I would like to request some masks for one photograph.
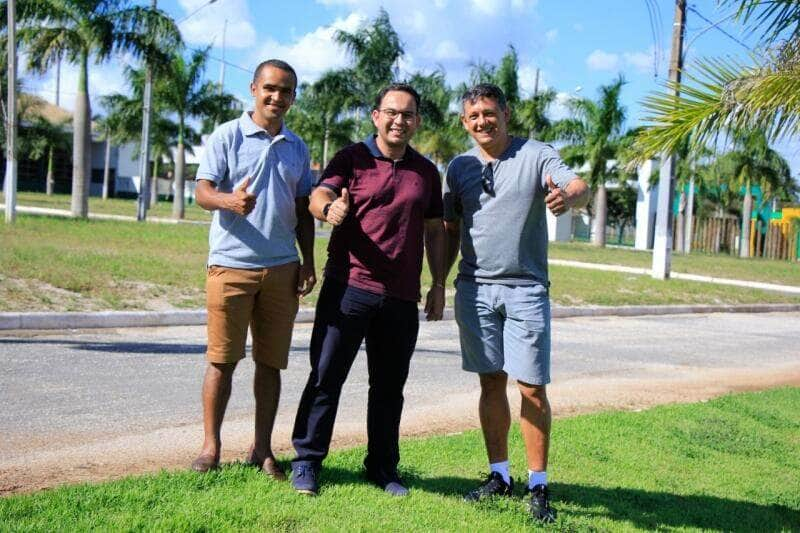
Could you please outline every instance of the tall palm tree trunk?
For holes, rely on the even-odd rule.
[[[157,204],[158,198],[158,156],[154,154],[153,159],[153,166],[152,171],[150,192],[149,207],[153,207]]]
[[[84,52],[79,62],[79,74],[73,122],[73,158],[71,208],[72,216],[83,218],[88,217],[88,198],[91,174],[90,169],[91,163],[90,159],[91,141],[90,123],[91,111],[87,90],[88,86],[88,52]]]
[[[106,139],[105,146],[104,167],[103,180],[102,199],[107,200],[109,195],[110,179],[110,169],[111,147],[111,141],[109,136],[107,134]]]
[[[686,197],[685,191],[681,189],[679,198],[678,211],[676,222],[674,241],[675,245],[675,251],[678,253],[685,253],[685,227]]]
[[[180,134],[177,146],[175,161],[174,184],[173,219],[184,219],[184,172],[185,150],[182,133]]]
[[[739,256],[743,258],[747,258],[750,257],[750,235],[753,201],[749,178],[745,185],[745,194],[742,209],[742,223]]]
[[[599,183],[594,198],[594,218],[592,244],[599,247],[604,247],[606,243],[607,206],[607,192],[604,183]]]
[[[48,150],[48,162],[46,180],[46,193],[48,196],[53,194],[54,190],[54,150],[52,146]]]

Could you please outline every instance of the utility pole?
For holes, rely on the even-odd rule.
[[[656,220],[652,267],[652,278],[664,280],[669,278],[671,267],[671,258],[673,239],[673,210],[675,167],[676,159],[673,153],[663,153],[662,158],[659,179]],[[679,93],[676,85],[680,82],[683,58],[683,41],[685,29],[686,0],[676,0],[673,27],[669,79],[671,83],[675,84],[675,96]]]
[[[143,108],[142,131],[141,145],[139,157],[140,181],[137,215],[137,221],[145,221],[149,204],[149,170],[150,142],[150,129],[152,94],[152,67],[148,61],[146,64],[145,82],[143,98]],[[151,0],[151,9],[155,11],[157,4],[157,0]]]
[[[220,63],[219,89],[218,93],[221,98],[224,91],[225,65],[225,48],[226,30],[228,21],[227,17],[224,21],[222,36],[222,55]],[[217,115],[214,125],[215,130],[219,125],[219,121],[220,117]]]
[[[15,0],[8,0],[7,7],[8,40],[7,51],[8,55],[7,96],[7,142],[6,169],[4,189],[5,197],[5,223],[14,223],[16,216],[17,169],[16,142],[17,124],[16,77],[16,63]]]

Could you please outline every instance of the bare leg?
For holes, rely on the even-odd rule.
[[[507,375],[503,372],[492,374],[480,374],[481,392],[479,404],[479,416],[486,446],[489,463],[497,463],[508,459],[508,436],[510,425],[510,410],[506,393]]]
[[[271,447],[271,438],[280,397],[281,383],[280,370],[256,361],[254,382],[255,410],[255,432],[253,444],[249,453],[248,462],[262,467],[269,474],[285,480],[285,477],[275,461]]]
[[[209,363],[206,370],[202,390],[203,415],[204,423],[204,442],[200,454],[193,464],[193,468],[203,471],[215,467],[219,460],[221,448],[221,427],[231,390],[232,377],[237,363],[227,363],[223,364]]]
[[[518,382],[518,387],[521,394],[521,419],[520,423],[522,435],[525,443],[527,460],[529,470],[540,471],[545,471],[547,467],[551,421],[551,409],[546,393],[546,387]]]

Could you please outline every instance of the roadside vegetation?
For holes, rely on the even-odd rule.
[[[610,412],[555,421],[551,454],[551,493],[559,514],[554,531],[644,531],[661,530],[794,531],[800,522],[800,457],[796,453],[800,423],[800,388],[726,396],[705,403],[664,406],[641,412]],[[0,531],[168,530],[173,531],[225,530],[338,531],[520,531],[532,527],[519,488],[513,498],[489,501],[474,505],[462,502],[462,494],[472,488],[485,466],[481,433],[476,430],[454,435],[402,440],[401,474],[412,490],[408,499],[395,500],[367,483],[360,476],[363,447],[332,453],[326,463],[321,494],[316,499],[296,495],[288,483],[276,482],[241,464],[226,465],[216,473],[201,475],[189,471],[169,472],[94,485],[85,484],[0,499]],[[512,429],[512,474],[518,478],[524,474],[523,446],[516,426]]]
[[[75,219],[21,215],[14,226],[0,226],[0,311],[76,311],[199,308],[204,306],[204,267],[207,256],[208,226],[202,225],[141,224],[133,222]],[[643,275],[596,271],[551,265],[553,303],[564,305],[629,305],[636,304],[800,302],[800,296],[743,288],[676,280],[664,283]],[[782,261],[732,259],[693,254],[676,258],[675,270],[718,276],[800,285],[800,268]],[[599,249],[582,243],[557,244],[552,248],[551,257],[584,261],[649,267],[650,253],[619,249]],[[326,258],[327,238],[324,234],[315,240],[315,257],[319,278]],[[314,292],[304,299],[303,305],[314,305],[320,284]],[[431,281],[426,265],[423,272],[423,290]],[[452,294],[454,268],[447,283]]]

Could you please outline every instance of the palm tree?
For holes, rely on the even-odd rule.
[[[532,96],[519,103],[517,114],[521,127],[525,130],[528,138],[545,141],[552,140],[556,134],[556,124],[552,122],[548,116],[549,107],[556,101],[557,94],[554,89],[548,89]]]
[[[625,109],[620,102],[620,93],[625,81],[621,75],[616,81],[599,89],[600,97],[597,101],[586,99],[574,99],[569,102],[575,118],[563,121],[559,129],[560,135],[573,143],[561,149],[563,159],[575,169],[588,164],[588,168],[584,173],[584,178],[595,191],[592,207],[594,212],[593,244],[600,247],[605,246],[605,232],[607,216],[607,196],[605,182],[608,177],[607,166],[608,161],[616,157],[623,137],[622,128],[625,118]]]
[[[343,46],[351,56],[354,63],[351,70],[352,80],[355,85],[356,109],[360,118],[360,112],[371,109],[375,95],[385,86],[397,78],[397,62],[405,53],[398,35],[392,26],[387,12],[382,7],[376,18],[368,25],[362,27],[353,33],[338,29],[334,35],[334,41]],[[368,120],[359,125],[361,130],[367,129],[371,131],[372,123]]]
[[[54,154],[56,150],[68,150],[71,142],[70,136],[66,128],[70,121],[69,119],[59,122],[53,122],[35,113],[20,130],[20,143],[19,148],[21,153],[26,153],[31,160],[37,160],[47,156],[46,195],[52,195],[54,186]]]
[[[442,70],[437,70],[430,74],[415,73],[408,82],[417,89],[421,96],[420,107],[419,111],[423,119],[422,124],[415,136],[414,143],[417,150],[428,155],[442,168],[454,157],[468,148],[469,144],[468,137],[459,120],[459,113],[451,110],[451,105],[458,95],[446,85],[445,74]]]
[[[160,10],[131,5],[130,0],[36,0],[17,3],[17,18],[22,27],[18,32],[21,42],[25,45],[30,69],[42,73],[61,59],[77,65],[79,69],[73,124],[73,160],[71,209],[74,216],[86,217],[88,213],[88,191],[91,161],[90,102],[88,92],[88,75],[90,58],[100,62],[107,60],[115,52],[125,52],[137,57],[153,57],[161,50],[173,50],[181,44],[180,34],[173,20]],[[6,25],[7,0],[0,0],[0,24]]]
[[[750,224],[753,206],[752,185],[758,184],[762,191],[772,193],[780,192],[782,184],[792,181],[788,163],[775,151],[769,147],[765,131],[761,130],[736,131],[735,138],[735,149],[720,158],[720,165],[729,172],[730,180],[730,186],[736,190],[744,189],[744,196],[742,204],[742,222],[740,246],[740,257],[750,257]]]
[[[177,143],[175,157],[173,217],[180,220],[184,217],[184,183],[186,142],[190,145],[199,141],[199,136],[187,122],[189,118],[207,116],[217,109],[218,87],[215,83],[202,80],[208,57],[208,48],[194,52],[186,59],[182,53],[174,53],[168,66],[169,76],[158,79],[154,89],[154,99],[164,104],[164,109],[174,113],[177,117]]]
[[[643,131],[638,143],[642,159],[664,152],[674,152],[684,137],[691,133],[693,146],[702,146],[719,136],[735,130],[762,129],[770,140],[800,133],[800,53],[800,3],[790,0],[722,0],[721,5],[736,5],[738,18],[753,31],[761,31],[761,51],[753,54],[748,61],[733,59],[701,59],[683,73],[686,81],[676,85],[668,84],[663,91],[655,92],[644,100],[644,107],[649,113],[649,127]],[[680,96],[672,95],[676,88]]]

